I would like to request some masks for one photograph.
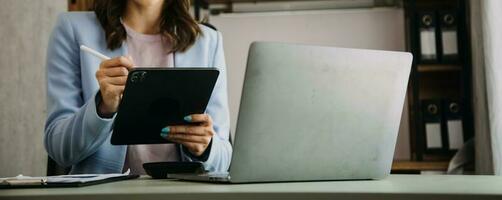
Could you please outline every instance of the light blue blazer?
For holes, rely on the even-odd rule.
[[[97,50],[110,57],[127,55],[127,47],[125,41],[121,47],[112,51],[107,49],[104,31],[93,12],[81,12],[79,13],[64,13],[60,15],[51,36],[47,52],[47,76],[48,116],[45,126],[44,144],[49,156],[62,166],[67,167],[71,166],[71,174],[91,173],[118,173],[122,172],[126,154],[126,146],[117,146],[111,145],[110,140],[113,119],[105,119],[98,116],[96,110],[96,95],[100,89],[95,74],[100,64],[101,60],[89,54],[80,51],[79,46],[83,44]],[[209,157],[203,164],[208,171],[227,171],[230,163],[232,148],[229,142],[229,116],[227,95],[226,68],[223,50],[221,33],[201,25],[203,34],[189,50],[175,53],[175,67],[216,67],[221,71],[206,111],[213,119],[216,133],[212,140]],[[197,159],[179,147],[182,161],[196,161]]]

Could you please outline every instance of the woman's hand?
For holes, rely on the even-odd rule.
[[[101,62],[100,66],[96,73],[96,77],[98,81],[100,88],[100,92],[102,100],[98,106],[98,115],[106,117],[110,117],[116,112],[124,90],[129,70],[134,66],[131,56],[127,57],[122,56],[106,60]]]
[[[194,114],[185,117],[185,120],[194,124],[189,125],[181,125],[169,126],[163,129],[161,133],[162,137],[170,141],[181,144],[190,151],[193,155],[197,156],[201,156],[208,147],[215,132],[213,128],[213,123],[211,117],[207,114]]]

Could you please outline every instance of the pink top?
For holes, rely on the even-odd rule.
[[[129,55],[132,56],[135,66],[142,67],[174,67],[173,53],[168,53],[170,49],[170,44],[161,40],[161,34],[149,35],[136,32],[123,23],[127,33],[127,39],[126,39]],[[124,171],[130,169],[132,174],[146,174],[141,164],[148,162],[179,161],[179,153],[175,144],[155,144],[153,145],[132,145],[128,146],[124,167]]]

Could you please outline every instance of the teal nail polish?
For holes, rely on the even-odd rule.
[[[192,117],[189,115],[187,116],[185,116],[184,119],[185,121],[190,122],[192,121]]]
[[[166,132],[161,132],[160,135],[161,137],[166,138],[168,135],[168,133]]]
[[[166,127],[162,129],[161,132],[164,133],[169,133],[170,132],[170,128],[168,127]]]

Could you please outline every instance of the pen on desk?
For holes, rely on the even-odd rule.
[[[88,47],[84,45],[81,45],[80,48],[83,51],[85,51],[103,60],[107,60],[111,58],[109,57],[104,55],[95,50]]]

